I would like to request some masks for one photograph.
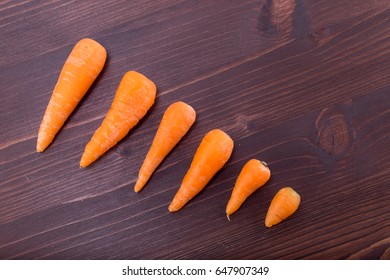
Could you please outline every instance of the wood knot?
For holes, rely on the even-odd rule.
[[[350,138],[349,133],[348,124],[343,114],[339,113],[331,112],[327,109],[324,109],[318,117],[316,121],[317,137],[320,147],[329,154],[334,155],[338,155],[344,152],[347,148],[350,142]]]
[[[318,28],[313,32],[309,32],[307,35],[308,39],[312,41],[312,42],[320,45],[320,46],[326,43],[332,38],[331,33],[331,28],[327,26],[325,26],[323,27]]]
[[[236,131],[236,133],[240,134],[244,134],[248,133],[249,129],[248,128],[248,123],[250,119],[250,117],[246,115],[240,115],[235,118],[235,122],[232,128]]]

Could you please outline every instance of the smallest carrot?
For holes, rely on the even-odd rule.
[[[284,220],[290,216],[298,209],[301,199],[299,194],[294,190],[290,187],[285,187],[278,191],[272,200],[265,218],[265,223],[266,227],[271,227],[279,223]]]

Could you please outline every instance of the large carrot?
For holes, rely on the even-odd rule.
[[[191,106],[183,102],[179,101],[172,104],[168,107],[163,116],[160,124],[152,143],[150,150],[149,150],[139,172],[137,181],[133,191],[138,192],[142,189],[156,169],[163,160],[189,130],[196,118],[196,112]]]
[[[52,141],[66,120],[79,102],[88,90],[102,69],[106,60],[106,52],[105,48],[95,41],[91,39],[86,38],[79,41],[74,47],[67,59],[63,67],[47,107],[41,123],[38,135],[36,151],[43,152]]]
[[[179,210],[202,190],[212,178],[224,165],[230,157],[234,146],[233,140],[224,132],[218,129],[214,129],[206,134],[202,140],[195,154],[190,167],[184,178],[180,187],[174,198],[169,206],[169,211],[173,212]]]
[[[229,201],[226,208],[226,214],[229,220],[229,215],[233,214],[234,212],[238,210],[245,200],[254,192],[266,183],[269,179],[271,175],[270,170],[265,162],[262,162],[256,159],[251,159],[245,164],[240,173],[237,179],[236,183],[234,187]]]
[[[91,140],[86,146],[80,162],[80,167],[86,167],[97,159],[118,142],[143,118],[154,102],[156,94],[156,87],[154,83],[143,75],[135,71],[128,71],[123,77],[117,90],[111,107],[101,125],[94,134]]]
[[[301,199],[299,194],[294,190],[290,187],[285,187],[278,191],[272,200],[265,218],[265,223],[266,227],[270,227],[279,223],[290,216],[298,209]]]

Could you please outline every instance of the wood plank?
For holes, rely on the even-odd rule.
[[[0,115],[0,259],[311,259],[390,259],[390,210],[389,203],[390,160],[389,126],[390,32],[389,23],[390,7],[387,1],[311,1],[307,0],[215,1],[94,1],[53,1],[40,2],[6,2],[0,6],[0,99],[3,109]],[[105,69],[49,148],[42,155],[35,152],[36,136],[40,121],[63,62],[75,42],[85,36],[94,38],[107,47],[109,58]],[[104,117],[123,73],[133,68],[152,78],[158,86],[157,102],[136,128],[116,146],[89,168],[79,170],[78,163],[85,145]],[[170,214],[167,208],[187,169],[198,144],[206,132],[218,126],[235,139],[235,149],[231,159],[210,183],[205,190],[178,213]],[[176,100],[187,101],[198,111],[197,123],[164,162],[141,193],[135,194],[131,189],[165,108]],[[266,160],[273,174],[270,182],[248,199],[229,224],[224,214],[225,206],[239,171],[247,160],[254,157]],[[290,219],[271,229],[263,227],[266,210],[274,194],[284,185],[291,185],[302,195],[302,206]]]

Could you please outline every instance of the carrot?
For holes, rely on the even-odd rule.
[[[290,216],[298,209],[301,199],[299,194],[294,190],[290,187],[285,187],[278,191],[272,200],[265,218],[265,223],[266,227],[270,227],[279,223]]]
[[[52,141],[66,120],[75,108],[79,102],[88,90],[102,69],[106,60],[106,51],[104,47],[92,39],[84,38],[76,44],[65,62],[45,112],[39,129],[36,148],[37,152],[43,152]]]
[[[256,159],[251,159],[245,164],[240,173],[237,179],[236,183],[234,187],[229,201],[226,208],[226,214],[229,220],[229,216],[238,210],[245,200],[254,192],[266,183],[269,179],[271,175],[270,169],[267,166],[267,164]]]
[[[169,206],[169,211],[174,212],[179,210],[202,190],[212,178],[224,165],[230,157],[234,146],[233,140],[224,132],[218,129],[214,129],[206,134],[202,140],[195,154],[190,167],[185,176],[180,187],[170,205]]]
[[[147,154],[139,172],[137,181],[133,191],[139,192],[144,186],[162,161],[189,130],[196,118],[196,112],[191,106],[183,102],[179,101],[172,104],[168,107],[164,114],[149,151]]]
[[[80,162],[80,167],[85,167],[89,165],[97,159],[118,142],[143,118],[154,102],[156,94],[156,87],[154,83],[143,75],[135,71],[129,71],[123,76],[110,109],[102,123],[86,146]]]

